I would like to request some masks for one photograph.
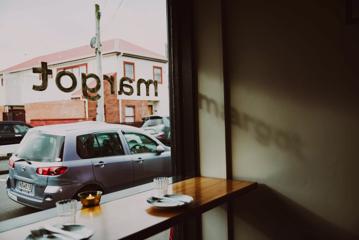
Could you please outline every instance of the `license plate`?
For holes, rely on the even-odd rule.
[[[26,182],[20,181],[18,181],[17,184],[17,189],[22,192],[24,192],[28,194],[32,193],[33,186],[34,185]]]

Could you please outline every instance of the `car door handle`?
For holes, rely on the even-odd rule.
[[[143,158],[138,158],[136,161],[136,163],[141,164],[143,164],[144,160],[141,159]]]
[[[106,164],[102,161],[99,162],[94,164],[95,167],[99,167],[103,168]]]
[[[20,134],[15,134],[15,137],[22,137],[22,135]]]

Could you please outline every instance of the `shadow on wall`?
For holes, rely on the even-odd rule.
[[[298,134],[291,132],[285,131],[270,125],[262,120],[252,116],[244,112],[241,112],[236,109],[232,107],[231,110],[231,121],[233,126],[237,127],[242,130],[254,135],[255,138],[258,143],[264,146],[274,145],[281,150],[292,153],[299,158],[303,160],[302,147],[303,149],[303,144]],[[215,100],[210,98],[203,94],[199,93],[199,97],[198,101],[200,110],[204,110],[211,114],[215,115],[218,118],[224,119],[224,106],[222,105],[220,106]]]
[[[234,204],[235,208],[235,212],[240,213],[240,219],[249,225],[253,226],[269,239],[282,240],[347,240],[352,240],[359,239],[359,236],[354,235],[343,229],[341,229],[317,215],[311,212],[275,191],[264,185],[260,184],[257,189],[249,194],[243,195],[240,199],[238,204]]]

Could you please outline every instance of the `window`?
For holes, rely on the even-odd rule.
[[[18,124],[14,125],[14,129],[15,133],[20,134],[25,134],[29,129],[29,127],[25,125],[21,125]]]
[[[80,157],[84,159],[93,158],[97,156],[99,151],[99,147],[98,143],[95,139],[94,135],[92,134],[88,134],[86,135],[78,136],[76,139],[76,145],[77,153]]]
[[[135,122],[135,107],[133,106],[126,106],[125,109],[125,123],[131,123]]]
[[[117,94],[104,97],[106,107],[105,120],[112,123],[127,122],[138,127],[142,125],[141,120],[150,115],[171,116],[175,128],[181,130],[176,134],[172,134],[175,145],[176,161],[171,161],[171,150],[166,148],[166,153],[157,155],[153,152],[157,143],[158,135],[148,133],[145,138],[137,136],[136,143],[141,145],[134,149],[136,153],[145,152],[152,152],[152,154],[143,154],[150,158],[168,156],[167,164],[176,170],[175,180],[185,176],[193,176],[196,169],[188,173],[189,166],[196,163],[197,158],[191,157],[197,153],[196,138],[196,85],[192,78],[191,44],[191,32],[185,29],[190,27],[191,20],[187,22],[188,16],[183,16],[181,8],[176,7],[178,12],[167,11],[166,1],[161,1],[157,4],[144,0],[139,0],[142,4],[130,1],[120,7],[116,1],[101,1],[101,23],[106,32],[102,40],[103,74],[114,73],[118,76],[113,85]],[[0,60],[0,70],[10,67],[14,72],[2,76],[7,101],[18,102],[26,108],[26,121],[31,122],[33,126],[52,124],[70,123],[76,121],[96,119],[97,102],[93,100],[86,101],[70,99],[81,94],[81,90],[76,93],[81,87],[81,73],[96,73],[97,65],[93,50],[89,45],[88,32],[94,32],[94,26],[78,16],[93,16],[93,4],[89,2],[65,1],[55,6],[57,11],[53,11],[53,3],[31,4],[34,11],[28,12],[20,11],[25,3],[10,1],[8,8],[4,9],[0,8],[0,20],[6,25],[6,29],[19,29],[18,33],[34,32],[32,42],[27,45],[26,37],[12,38],[10,32],[3,33],[3,48],[10,43],[26,47],[22,52],[28,54],[26,59],[19,58],[10,60],[14,52],[3,51],[4,56]],[[118,132],[120,139],[107,136],[88,134],[74,139],[73,143],[59,146],[55,156],[61,158],[61,148],[65,157],[78,153],[83,159],[101,155],[122,154],[122,148],[127,153],[128,149],[124,137]],[[122,75],[133,79],[156,80],[167,84],[158,87],[158,97],[151,94],[138,96],[136,82],[131,86],[120,83]],[[77,79],[77,89],[70,93],[59,91],[55,83],[57,71],[71,71]],[[0,221],[25,214],[24,210],[19,212],[20,204],[14,205],[11,199],[1,195],[3,208],[0,212]],[[43,91],[34,91],[32,86],[41,86],[41,82],[36,78],[42,74],[32,74],[31,67],[41,68],[40,62],[47,62],[48,68],[54,72],[48,79],[48,88]],[[140,14],[130,22],[126,23],[129,27],[127,32],[118,26],[127,19],[121,12],[139,13],[142,8],[151,15]],[[146,160],[139,172],[133,173],[133,177],[149,173],[152,179],[153,171],[145,168]],[[51,28],[38,28],[33,22],[46,21]],[[55,41],[70,32],[75,36],[68,41]],[[166,19],[172,19],[171,32],[168,32]],[[60,21],[64,11],[68,14],[69,21]],[[129,36],[126,40],[109,38],[109,36]],[[141,90],[154,86],[140,82]],[[17,22],[11,20],[15,16],[20,16],[25,21]],[[123,85],[124,92],[132,94],[118,94],[118,87]],[[30,59],[36,59],[37,64],[24,65],[23,63],[31,63]],[[7,14],[1,14],[2,9],[12,13],[12,18]],[[35,199],[28,198],[28,204],[39,202]],[[176,36],[183,36],[183,39],[171,39],[172,34]],[[74,178],[70,180],[77,183],[85,179]],[[191,4],[187,2],[183,6],[185,11]],[[67,87],[66,75],[61,82]],[[34,183],[43,186],[38,177]],[[44,156],[47,147],[43,138]],[[183,26],[179,27],[182,17],[185,21]],[[70,153],[67,146],[75,145]],[[183,34],[176,34],[179,29],[184,30]],[[110,138],[115,145],[107,145]],[[92,82],[88,81],[88,87],[93,88]],[[117,159],[107,156],[106,161]],[[42,194],[45,188],[39,188],[39,193]],[[167,85],[168,81],[173,84],[170,89]],[[46,17],[43,13],[51,14],[51,18]],[[145,29],[152,29],[150,35]],[[176,6],[183,4],[179,0]],[[155,125],[150,131],[155,132]],[[33,182],[30,176],[27,181]],[[169,45],[174,49],[166,49]],[[33,150],[29,145],[29,153]],[[0,95],[0,101],[5,98]],[[118,171],[116,176],[122,176]],[[116,18],[110,18],[115,14]],[[14,181],[14,177],[8,176]],[[169,4],[171,8],[175,5]]]
[[[147,153],[156,153],[156,151],[158,144],[154,141],[148,137],[144,135],[137,133],[125,133],[124,135],[129,146],[129,148],[132,154]]]
[[[98,144],[100,148],[100,156],[109,156],[120,155],[124,155],[124,153],[119,137],[117,133],[102,133],[100,134],[96,134],[96,138],[98,142]]]
[[[133,80],[135,80],[135,64],[132,62],[124,62],[124,76],[129,78]]]
[[[12,126],[12,125],[1,124],[0,127],[0,133],[3,134],[10,134],[14,132],[14,130]]]
[[[80,157],[84,159],[99,157],[111,156],[120,155],[125,155],[121,144],[120,139],[117,133],[100,133],[98,134],[90,134],[78,136],[76,142],[76,146],[77,152]]]
[[[64,142],[64,136],[59,136],[47,134],[44,134],[39,131],[34,131],[26,134],[19,148],[15,154],[20,158],[25,159],[29,161],[46,162],[55,162],[60,155],[62,147]]]
[[[154,66],[153,69],[153,80],[155,80],[159,82],[160,83],[162,83],[162,67]]]
[[[2,77],[1,79],[1,85],[3,88],[4,85],[4,81]]]

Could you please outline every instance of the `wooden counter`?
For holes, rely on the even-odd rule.
[[[85,225],[90,228],[96,230],[91,239],[97,239],[101,240],[110,239],[142,239],[162,231],[178,223],[187,217],[202,213],[237,197],[242,194],[256,188],[256,183],[249,182],[201,177],[193,178],[170,185],[172,193],[188,194],[194,198],[194,202],[186,207],[174,209],[154,209],[151,205],[146,202],[146,199],[154,194],[153,190],[144,192],[103,204],[98,207],[83,209],[77,212],[76,219],[76,223]],[[54,224],[59,223],[60,219],[56,217],[50,219],[5,232],[0,233],[0,239],[25,239],[32,229],[38,228],[45,224]]]

